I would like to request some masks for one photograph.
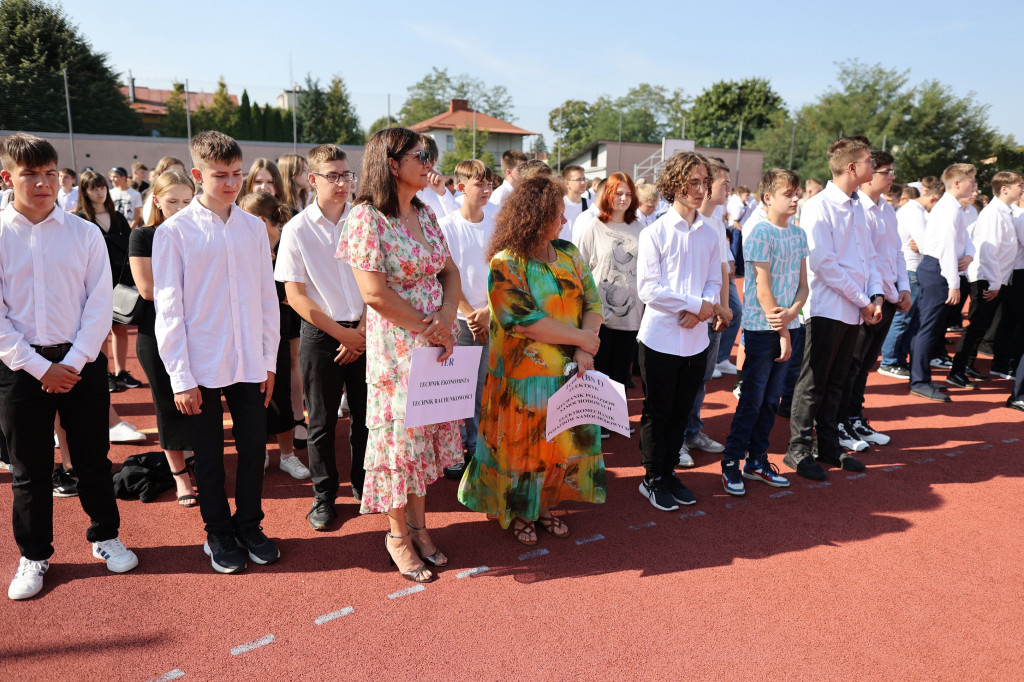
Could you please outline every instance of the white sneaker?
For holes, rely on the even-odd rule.
[[[60,447],[58,435],[54,434],[54,447],[55,449],[59,449]]]
[[[715,369],[719,370],[722,374],[726,374],[733,375],[737,374],[737,366],[727,359],[721,362],[720,362],[715,365]]]
[[[885,434],[876,431],[871,427],[866,418],[858,417],[850,420],[849,425],[853,435],[870,444],[879,445],[886,445],[891,441],[891,437]]]
[[[139,432],[130,424],[122,421],[109,429],[109,441],[112,443],[126,443],[141,442],[146,440],[146,435]]]
[[[10,471],[10,465],[6,462],[0,461],[0,471]]]
[[[686,449],[697,449],[712,454],[724,452],[724,445],[712,439],[703,432],[699,432],[696,436],[685,443]]]
[[[116,573],[124,573],[138,566],[138,559],[134,552],[126,548],[121,539],[116,537],[112,539],[92,543],[92,553],[95,558],[105,560],[109,570]]]
[[[839,444],[848,451],[855,452],[861,452],[869,449],[869,444],[853,433],[852,433],[845,422],[839,422],[838,426]]]
[[[279,468],[297,480],[301,480],[310,478],[311,474],[307,467],[306,468],[293,452],[287,455],[282,454],[279,463]]]
[[[732,391],[732,393],[737,400],[741,399],[740,398],[741,392],[741,385],[736,385]]]
[[[265,455],[264,469],[265,471],[269,468],[270,462],[269,454],[268,451]]]
[[[717,379],[722,377],[723,375],[721,371],[716,367],[714,367],[712,375],[712,379]]]
[[[43,584],[43,577],[49,566],[48,560],[33,561],[21,556],[17,572],[10,584],[8,592],[9,599],[20,600],[31,598],[41,591]]]
[[[687,468],[694,467],[695,463],[690,454],[686,445],[684,443],[679,452],[678,466]]]

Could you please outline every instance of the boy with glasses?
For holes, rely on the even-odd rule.
[[[584,195],[587,187],[587,183],[583,167],[576,165],[568,165],[563,169],[561,174],[565,187],[565,195],[563,199],[565,204],[564,216],[566,221],[564,229],[570,236],[563,235],[559,238],[571,240],[571,227],[578,216],[588,209],[588,201]]]

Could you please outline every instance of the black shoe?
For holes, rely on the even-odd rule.
[[[910,393],[917,396],[931,400],[941,402],[951,402],[950,397],[943,393],[937,386],[929,384],[919,388],[911,388]]]
[[[973,385],[963,372],[957,372],[955,373],[951,371],[947,376],[945,382],[947,384],[954,387],[969,390],[977,390],[977,386]]]
[[[798,454],[791,451],[786,454],[782,463],[796,471],[798,475],[811,480],[826,480],[827,476],[825,471],[815,460],[810,454],[804,453]]]
[[[777,411],[777,415],[787,419],[791,417],[791,402],[781,402]]]
[[[116,382],[118,386],[127,389],[132,389],[141,387],[142,383],[130,375],[130,373],[126,370],[122,370],[116,377]]]
[[[1012,396],[1006,400],[1006,407],[1020,411],[1024,412],[1024,399],[1017,399]]]
[[[964,331],[964,326],[957,324],[946,327],[946,332],[953,333],[959,333]]]
[[[876,371],[881,375],[899,379],[910,379],[910,369],[900,364],[894,364],[892,365],[883,365]]]
[[[303,450],[307,449],[308,445],[307,438],[300,438],[293,435],[293,447],[296,449]],[[308,437],[308,425],[304,419],[297,419],[294,423],[294,427],[303,427]]]
[[[311,511],[307,514],[307,518],[312,529],[316,531],[327,531],[332,521],[337,518],[337,513],[332,501],[319,499],[315,499]]]
[[[990,379],[989,375],[984,374],[978,371],[973,367],[968,366],[964,371],[964,373],[969,379],[977,381],[985,381]]]
[[[77,482],[62,466],[58,465],[54,472],[52,477],[53,487],[53,496],[62,498],[78,496]]]
[[[631,389],[636,388],[636,384],[632,378],[632,377],[628,378],[625,384],[626,388],[627,388]]]
[[[994,351],[992,343],[986,341],[982,341],[979,345],[978,350],[978,354],[990,357],[994,357]]]
[[[669,492],[666,484],[663,478],[659,477],[650,482],[645,479],[642,479],[639,486],[639,492],[656,508],[663,511],[673,511],[678,509],[678,505],[673,497]]]
[[[611,435],[611,431],[604,427],[600,427],[600,436],[601,440],[608,439]]]
[[[951,369],[953,364],[952,360],[953,359],[946,355],[942,355],[944,356],[937,357],[930,360],[930,366],[935,368],[944,369]]]
[[[676,502],[683,505],[691,505],[696,502],[696,498],[692,492],[684,485],[680,481],[674,474],[665,477],[665,482],[669,493]]]
[[[218,535],[208,533],[208,538],[203,548],[205,554],[210,557],[212,566],[216,572],[227,574],[239,573],[246,568],[245,554],[239,547],[234,536],[230,534]]]
[[[123,387],[118,384],[116,376],[110,373],[109,372],[107,376],[108,390],[109,393],[114,393],[123,390]]]
[[[280,552],[275,543],[264,534],[260,526],[253,529],[238,531],[236,537],[239,547],[248,553],[250,559],[256,563],[263,565],[272,563],[280,559]]]
[[[850,454],[844,453],[838,456],[826,455],[819,452],[817,456],[817,461],[822,462],[833,467],[855,472],[860,472],[865,470],[865,465]]]
[[[444,468],[443,473],[444,477],[450,480],[461,480],[466,466],[466,462],[459,462]]]

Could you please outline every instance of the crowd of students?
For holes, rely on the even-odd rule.
[[[891,440],[872,428],[864,410],[867,376],[881,356],[880,374],[907,380],[913,396],[949,403],[949,389],[969,390],[990,377],[974,366],[980,347],[990,346],[994,376],[1016,379],[1006,406],[1024,412],[1024,175],[1002,170],[991,180],[992,200],[979,198],[974,165],[954,163],[942,175],[903,187],[894,184],[893,156],[858,136],[837,139],[827,150],[832,179],[824,184],[778,168],[765,173],[755,191],[730,185],[730,169],[719,159],[677,152],[651,184],[620,172],[588,182],[581,166],[567,166],[556,179],[550,167],[513,149],[502,155],[500,179],[479,161],[460,163],[450,180],[434,172],[437,145],[425,135],[414,151],[388,161],[399,184],[405,155],[415,154],[409,182],[421,182],[412,204],[443,238],[460,286],[451,341],[428,322],[437,344],[483,346],[477,381],[478,412],[460,425],[461,452],[444,457],[446,476],[466,482],[480,475],[476,462],[485,379],[496,370],[487,348],[497,333],[531,335],[524,323],[495,320],[495,276],[489,248],[503,203],[531,177],[550,177],[565,194],[552,246],[582,268],[600,296],[601,314],[591,305],[592,340],[569,356],[582,371],[591,367],[630,387],[638,373],[645,398],[638,433],[644,474],[638,490],[656,509],[670,510],[697,502],[675,472],[694,465],[691,449],[721,455],[723,490],[743,496],[747,479],[780,488],[791,485],[769,458],[769,437],[779,415],[789,418],[790,440],[782,462],[803,478],[825,480],[827,466],[858,472],[866,467],[854,454]],[[334,429],[345,408],[350,416],[351,492],[365,512],[386,511],[387,453],[368,443],[368,377],[387,349],[367,349],[367,311],[386,305],[366,297],[368,276],[341,245],[359,251],[345,229],[357,180],[341,147],[326,144],[276,161],[257,159],[243,178],[241,150],[231,137],[210,131],[191,140],[192,170],[173,157],[162,158],[151,175],[143,164],[102,174],[59,167],[54,147],[34,135],[14,134],[0,145],[5,206],[0,214],[0,422],[4,438],[3,465],[13,473],[13,528],[21,559],[8,596],[21,600],[38,594],[52,554],[52,496],[78,496],[91,522],[86,534],[94,555],[116,573],[133,569],[139,560],[119,539],[108,444],[146,438],[115,415],[108,393],[143,385],[127,371],[127,328],[111,322],[112,290],[118,284],[138,289],[136,351],[152,394],[160,440],[182,507],[198,506],[205,525],[204,551],[218,573],[276,561],[281,552],[261,528],[267,433],[277,435],[281,469],[297,479],[312,478],[313,499],[307,520],[315,532],[333,529],[340,486]],[[738,405],[723,445],[704,432],[701,410],[707,383],[724,374],[736,374]],[[436,568],[448,560],[427,537],[421,503],[402,520],[423,560]],[[222,396],[231,412],[237,452],[233,514],[226,490]],[[568,528],[545,508],[539,519],[517,518],[512,534],[522,543],[535,544],[534,520],[561,538]],[[969,296],[968,324],[951,359],[945,349],[945,331],[959,326]],[[396,179],[363,161],[368,187],[386,187]],[[420,583],[429,572],[406,561],[402,574]],[[738,334],[745,351],[741,369],[729,360]],[[54,431],[63,462],[51,473]],[[943,386],[932,381],[932,367],[949,369]],[[389,541],[404,538],[393,517]],[[372,384],[370,402],[382,400],[381,385]],[[308,468],[294,452],[306,446]],[[392,558],[405,556],[388,542]]]

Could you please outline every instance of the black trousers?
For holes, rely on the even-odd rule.
[[[681,356],[658,352],[639,342],[639,351],[642,385],[645,396],[640,427],[640,452],[648,481],[663,476],[672,475],[679,458],[679,451],[683,443],[685,427],[697,393],[702,384],[707,362],[707,349],[693,356]]]
[[[149,383],[157,420],[157,424],[160,447],[165,450],[192,450],[192,437],[191,428],[187,416],[180,412],[174,402],[174,392],[164,364],[159,356],[156,338],[140,332],[136,337],[136,348],[137,356]]]
[[[53,511],[52,478],[54,463],[53,437],[55,416],[59,415],[66,433],[70,458],[78,479],[79,501],[92,522],[85,535],[90,543],[117,537],[120,520],[113,488],[109,450],[108,413],[110,400],[106,379],[107,359],[101,352],[97,359],[83,366],[80,381],[66,394],[52,394],[43,392],[40,381],[23,370],[13,371],[0,362],[0,427],[6,436],[13,480],[13,534],[22,556],[33,561],[47,560],[53,553]]]
[[[612,379],[621,383],[626,384],[630,377],[630,369],[636,350],[638,330],[624,330],[612,329],[602,324],[599,330],[600,346],[594,361],[595,369],[606,374]]]
[[[1009,369],[1016,367],[1024,351],[1024,269],[1018,269],[1013,272],[1010,284],[1002,288],[997,301],[1001,300],[1002,313],[994,336],[992,369],[1005,372]]]
[[[339,484],[336,445],[336,429],[339,408],[343,391],[347,392],[350,418],[349,440],[350,446],[350,481],[353,489],[361,495],[365,476],[364,464],[368,432],[365,422],[367,394],[365,353],[350,364],[340,365],[334,360],[339,342],[322,330],[303,320],[301,327],[299,351],[299,363],[309,420],[307,442],[310,469],[315,499],[332,502],[337,498]],[[355,323],[342,323],[353,327]]]
[[[951,373],[961,373],[969,366],[973,366],[976,359],[979,346],[991,323],[998,304],[998,297],[990,301],[984,299],[983,293],[988,291],[989,284],[985,279],[970,283],[970,303],[968,316],[969,322],[962,335],[952,362]]]
[[[269,434],[275,435],[288,432],[295,428],[296,422],[292,408],[290,340],[282,332],[276,359],[275,381],[270,402],[267,408],[267,430]],[[282,323],[285,319],[285,306],[281,306],[282,310]]]
[[[860,332],[859,325],[845,323],[816,315],[806,323],[806,339],[801,372],[795,388],[791,407],[789,452],[805,456],[811,454],[814,432],[817,431],[819,452],[827,456],[838,457],[845,452],[838,442],[838,419],[855,346]]]
[[[895,305],[885,300],[882,307],[882,321],[875,325],[862,324],[858,326],[858,332],[851,358],[846,387],[843,393],[843,400],[838,417],[843,421],[862,416],[868,376],[879,356],[896,312]]]
[[[918,331],[913,341],[911,357],[911,388],[921,388],[931,383],[931,351],[937,343],[941,344],[948,322],[948,312],[945,303],[949,291],[948,284],[941,274],[938,260],[931,256],[925,256],[920,264],[917,272],[920,291],[917,303]]]
[[[189,416],[193,434],[196,482],[200,490],[199,503],[207,534],[229,534],[235,531],[258,527],[264,516],[262,510],[262,493],[267,426],[264,396],[258,383],[238,383],[219,388],[200,387],[202,402],[200,414]],[[236,513],[232,516],[225,489],[226,477],[224,462],[224,434],[222,396],[226,399],[233,421],[232,432],[237,452],[235,491]]]

